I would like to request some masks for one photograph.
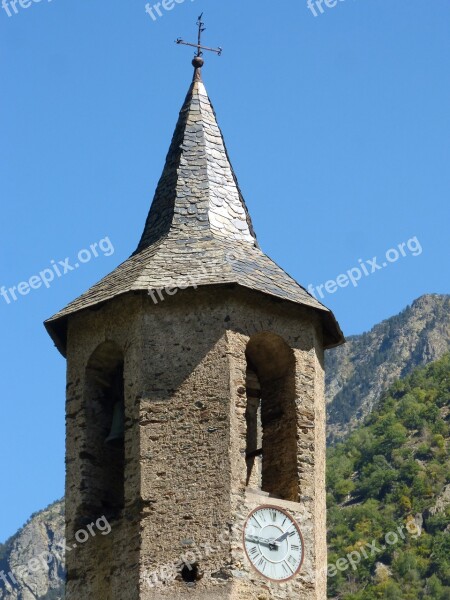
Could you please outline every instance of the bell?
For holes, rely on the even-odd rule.
[[[246,372],[246,382],[247,398],[253,398],[258,400],[261,399],[261,385],[258,377],[256,372],[248,368]]]
[[[105,441],[105,444],[112,447],[119,447],[123,444],[124,436],[124,409],[122,401],[117,401],[114,406],[113,410],[113,414],[111,430],[108,436]]]

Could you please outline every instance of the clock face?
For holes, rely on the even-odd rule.
[[[244,528],[244,544],[247,556],[255,569],[266,578],[278,582],[286,581],[297,575],[303,562],[304,548],[302,535],[296,522],[284,511],[279,508],[271,506],[262,506],[250,514]]]

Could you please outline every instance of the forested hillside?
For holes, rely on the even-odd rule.
[[[328,486],[329,572],[329,597],[345,600],[373,600],[381,598],[396,600],[450,600],[450,466],[449,451],[450,415],[450,354],[393,384],[363,425],[353,432],[347,440],[328,450]]]
[[[347,345],[329,353],[327,387],[332,412],[338,420],[340,408],[345,407],[350,418],[332,431],[340,434],[355,426],[367,411],[374,410],[346,441],[329,449],[328,470],[329,542],[330,558],[329,597],[341,600],[370,600],[379,599],[404,600],[450,600],[450,466],[448,457],[450,416],[450,355],[415,371],[414,366],[429,363],[446,352],[450,339],[450,296],[429,295],[421,297],[399,315],[376,326],[371,332],[352,338]],[[33,516],[23,528],[0,548],[0,571],[16,570],[44,552],[53,552],[56,542],[64,537],[64,502],[60,501]],[[21,585],[6,586],[0,579],[0,600],[63,600],[64,561],[53,560],[49,566],[29,575]],[[348,555],[355,567],[349,566]]]

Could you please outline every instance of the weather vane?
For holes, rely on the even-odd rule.
[[[202,21],[203,13],[198,17],[197,26],[198,24],[198,43],[196,44],[190,43],[185,41],[180,38],[176,39],[176,43],[196,48],[197,50],[196,58],[200,60],[203,55],[203,50],[208,51],[215,53],[220,57],[223,49],[221,47],[215,48],[206,47],[201,44],[202,34],[206,29],[204,26],[206,24]]]

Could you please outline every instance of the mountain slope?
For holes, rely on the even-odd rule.
[[[375,326],[370,332],[349,338],[347,344],[326,353],[326,384],[328,408],[328,442],[332,443],[345,436],[369,414],[383,393],[393,381],[410,373],[415,367],[425,365],[439,358],[450,349],[450,295],[426,295],[421,297],[399,314]]]
[[[374,327],[371,332],[350,338],[347,344],[327,353],[327,398],[329,402],[330,440],[336,439],[358,425],[366,414],[376,405],[383,393],[394,380],[410,372],[415,366],[428,363],[442,356],[450,347],[450,296],[428,295],[420,298],[400,314]],[[60,501],[33,516],[19,532],[4,544],[0,544],[0,600],[58,600],[63,599],[64,561],[52,560],[48,569],[42,568],[27,577],[23,586],[7,585],[1,578],[1,571],[17,570],[20,565],[27,565],[30,560],[49,550],[61,551],[55,545],[64,537],[64,502]],[[333,486],[332,493],[341,502],[343,494],[349,494],[352,487],[351,477],[340,482],[336,490]],[[436,501],[437,506],[445,506],[450,495],[450,485]],[[346,534],[344,528],[340,534],[345,542]],[[340,456],[344,466],[347,460]],[[396,595],[388,597],[405,599]],[[369,519],[373,517],[369,510]],[[444,600],[450,600],[449,594]]]
[[[450,433],[450,353],[440,360],[414,372],[408,377],[393,384],[364,424],[355,430],[345,442],[329,448],[327,474],[328,492],[329,566],[329,597],[344,600],[373,600],[380,598],[407,600],[450,600],[450,459],[449,455]]]
[[[24,527],[20,530],[4,544],[0,544],[0,600],[59,600],[63,599],[64,565],[63,551],[60,545],[64,536],[64,501],[59,501],[31,517]]]

